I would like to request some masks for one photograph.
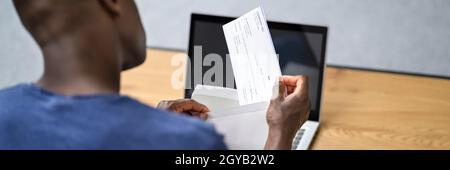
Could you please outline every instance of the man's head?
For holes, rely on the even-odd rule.
[[[86,49],[93,48],[95,54],[102,53],[104,58],[96,60],[105,60],[106,63],[119,63],[122,70],[128,69],[136,66],[144,62],[146,54],[145,45],[145,35],[136,6],[133,0],[13,0],[14,4],[22,22],[25,27],[31,34],[38,44],[43,49],[45,57],[45,50],[50,46],[59,48],[61,44],[68,43],[69,38],[72,44],[83,47]],[[100,52],[113,52],[117,55],[111,55]],[[114,62],[110,61],[106,60],[114,60]]]

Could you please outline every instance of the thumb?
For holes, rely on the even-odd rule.
[[[272,99],[279,98],[284,99],[284,98],[286,94],[287,88],[284,82],[282,77],[279,77],[278,81],[274,84]]]

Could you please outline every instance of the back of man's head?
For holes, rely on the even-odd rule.
[[[77,45],[95,47],[100,41],[102,50],[114,50],[121,49],[117,52],[121,54],[122,66],[124,70],[138,65],[145,60],[145,36],[136,7],[133,0],[13,0],[14,5],[23,24],[33,37],[41,48],[45,51],[48,44],[63,43],[69,40],[83,43]],[[87,41],[80,41],[82,39]]]
[[[76,29],[86,23],[89,15],[93,15],[90,9],[89,0],[40,0],[13,0],[14,4],[22,22],[25,27],[32,35],[39,44],[40,45],[45,45],[49,41],[56,39],[63,35]]]

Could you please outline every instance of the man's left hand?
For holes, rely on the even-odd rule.
[[[209,110],[206,106],[194,100],[190,99],[178,99],[176,100],[164,100],[160,102],[157,106],[158,109],[166,110],[170,111],[184,114],[200,118],[200,119],[205,120],[208,118],[208,114]]]

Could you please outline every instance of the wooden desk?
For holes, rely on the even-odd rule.
[[[405,75],[327,67],[326,74],[323,104],[321,116],[321,124],[311,149],[450,149],[450,80],[434,78]],[[163,99],[174,99],[183,97],[183,89],[172,90],[170,79],[173,72],[180,66],[171,66],[171,57],[176,54],[184,54],[178,52],[158,50],[149,50],[147,61],[140,67],[123,73],[122,84],[122,93],[135,97],[147,104],[154,105]]]

